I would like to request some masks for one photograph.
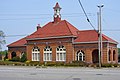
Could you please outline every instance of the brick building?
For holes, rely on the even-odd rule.
[[[46,62],[44,61],[50,62],[48,61],[55,62],[64,62],[68,63],[72,61],[83,61],[89,63],[97,63],[99,59],[98,58],[98,35],[97,31],[93,30],[79,30],[67,21],[65,20],[61,20],[61,16],[60,11],[61,9],[58,3],[57,2],[54,8],[53,6],[54,12],[54,19],[53,21],[48,23],[42,27],[39,25],[37,26],[37,30],[33,33],[19,40],[8,45],[8,55],[9,59],[14,58],[12,57],[20,56],[20,58],[22,54],[27,53],[27,59],[31,61],[35,61]],[[102,34],[103,46],[102,53],[101,57],[102,63],[108,63],[112,62],[117,63],[118,61],[118,56],[117,45],[118,43],[112,39]]]

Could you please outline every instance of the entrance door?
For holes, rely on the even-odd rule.
[[[2,60],[2,54],[0,54],[0,60]]]
[[[16,57],[16,52],[12,52],[11,54],[11,58]]]
[[[92,62],[95,63],[99,63],[99,58],[98,49],[94,50],[93,49],[92,56]]]

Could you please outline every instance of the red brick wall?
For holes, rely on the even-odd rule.
[[[56,60],[56,48],[61,45],[63,45],[66,49],[66,54],[67,52],[66,57],[66,62],[67,62],[73,61],[73,50],[74,50],[72,45],[72,41],[71,40],[73,39],[69,38],[60,38],[62,39],[57,39],[43,40],[35,40],[29,41],[27,42],[32,44],[28,44],[27,47],[27,56],[28,60],[29,60],[33,59],[31,57],[33,47],[35,46],[39,47],[40,51],[40,62],[43,62],[43,55],[44,55],[43,51],[46,46],[50,46],[52,49],[52,61],[55,62]]]
[[[20,56],[21,53],[24,52],[26,53],[26,46],[22,46],[20,47],[8,47],[8,59],[11,59],[11,54],[12,52],[16,52],[16,56]]]
[[[115,44],[110,44],[108,45],[107,43],[103,43],[103,47],[102,52],[103,52],[101,56],[102,56],[101,59],[102,63],[109,63],[108,60],[108,52],[110,48],[111,52],[111,56],[110,54],[111,61],[109,62],[116,63],[118,62],[118,54],[117,45]],[[75,44],[74,47],[75,47],[74,52],[75,58],[76,56],[77,51],[81,50],[84,51],[85,55],[86,59],[85,57],[85,62],[92,63],[92,52],[93,50],[98,49],[98,44],[96,43],[91,43],[93,44],[87,43],[89,44]],[[115,61],[113,61],[113,52],[115,49]]]
[[[32,50],[34,47],[35,46],[39,47],[40,51],[40,62],[43,62],[43,53],[44,55],[43,51],[46,46],[50,46],[52,49],[52,61],[55,62],[56,60],[56,48],[61,45],[65,46],[66,50],[66,61],[67,63],[72,61],[76,60],[76,55],[77,51],[81,50],[84,51],[85,55],[85,62],[92,63],[92,57],[93,59],[92,54],[93,50],[98,49],[98,44],[96,43],[88,43],[84,44],[86,43],[82,44],[83,43],[79,44],[72,44],[72,38],[62,38],[58,39],[54,39],[38,40],[31,40],[29,41],[28,39],[28,43],[26,47],[9,47],[8,54],[9,59],[11,59],[11,54],[13,51],[16,52],[17,56],[19,56],[21,52],[26,52],[27,54],[27,59],[31,61]],[[114,62],[117,63],[118,59],[118,53],[117,46],[116,44],[104,43],[103,45],[103,49],[102,60],[101,58],[103,64],[104,63],[109,63],[108,58],[108,51],[111,50],[111,56],[110,54],[111,61],[109,62]],[[113,61],[113,53],[114,49],[116,53],[115,56],[115,60]]]

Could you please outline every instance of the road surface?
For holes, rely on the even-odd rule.
[[[71,69],[70,67],[68,68],[61,67],[57,68],[53,67],[43,68],[29,67],[11,66],[0,66],[0,80],[120,80],[120,68],[104,68],[100,69],[88,68],[80,68],[82,67],[78,68],[79,67],[75,68],[77,67],[74,68],[72,67]]]

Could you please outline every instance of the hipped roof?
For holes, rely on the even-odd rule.
[[[77,39],[75,39],[75,42],[78,43],[83,43],[81,42],[86,43],[84,42],[88,43],[93,42],[98,42],[98,32],[95,30],[82,30],[84,31],[79,31],[78,34]],[[115,43],[117,44],[118,43],[114,40],[110,38],[103,34],[102,35],[102,41],[105,42],[103,41]]]
[[[51,22],[50,22],[41,28],[40,28],[35,32],[27,37],[27,39],[31,39],[40,38],[38,39],[42,38],[53,37],[68,36],[77,36],[77,31],[80,31],[71,24],[65,20],[61,20],[61,21],[57,23]]]

